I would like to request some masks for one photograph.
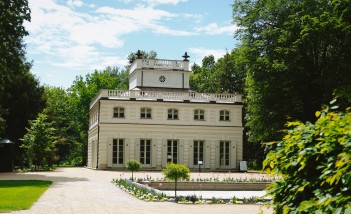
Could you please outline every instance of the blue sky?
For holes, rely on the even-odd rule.
[[[24,23],[30,35],[24,39],[27,46],[27,60],[33,62],[32,72],[37,76],[42,84],[67,88],[71,85],[76,76],[91,73],[96,69],[101,70],[109,66],[123,67],[128,63],[126,57],[131,52],[135,52],[139,49],[147,51],[153,50],[157,52],[160,59],[180,59],[186,50],[190,56],[191,63],[200,63],[203,57],[211,54],[218,58],[224,55],[227,49],[232,50],[235,46],[234,34],[236,27],[232,22],[232,12],[231,5],[234,0],[98,0],[29,0],[29,5],[31,9],[31,22]]]

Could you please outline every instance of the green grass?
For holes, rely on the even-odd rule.
[[[0,180],[0,212],[8,212],[12,211],[19,210],[29,209],[33,203],[37,201],[38,199],[52,183],[52,181],[34,180]]]

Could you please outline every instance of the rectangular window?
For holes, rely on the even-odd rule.
[[[200,160],[201,161],[203,165],[204,164],[203,160],[204,154],[204,141],[194,141],[194,145],[193,162],[194,165],[198,165]]]
[[[221,110],[220,113],[220,121],[229,121],[230,120],[229,111],[225,110]]]
[[[140,142],[140,163],[144,165],[148,165],[151,164],[151,140],[145,139],[141,139]]]
[[[113,110],[113,117],[116,118],[124,118],[125,114],[124,116],[124,108],[122,107],[115,107]]]
[[[140,118],[145,119],[151,119],[151,108],[141,108],[140,114]]]
[[[178,119],[178,110],[176,109],[168,109],[168,119]]]
[[[230,160],[230,152],[229,150],[230,146],[230,142],[228,141],[220,141],[220,148],[219,155],[220,161],[219,159],[220,163],[220,166],[229,166]]]
[[[199,109],[195,109],[197,110],[194,110],[194,120],[204,120],[205,119],[204,116],[204,110]]]
[[[115,164],[124,164],[124,140],[122,139],[113,139],[113,147],[112,154],[113,152],[112,159],[112,163]]]
[[[178,141],[176,140],[168,140],[167,143],[167,162],[178,163]]]

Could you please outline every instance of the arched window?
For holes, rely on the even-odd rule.
[[[125,111],[123,107],[115,107],[113,110],[113,117],[116,118],[124,118],[125,116]]]
[[[204,110],[200,109],[195,109],[194,112],[194,120],[204,120],[205,119],[204,114]]]
[[[178,119],[178,110],[176,109],[168,109],[168,119],[172,120],[173,119]]]

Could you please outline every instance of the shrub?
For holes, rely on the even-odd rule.
[[[273,196],[272,205],[276,213],[351,213],[351,116],[350,107],[343,113],[331,112],[327,110],[315,112],[318,119],[314,124],[308,122],[305,124],[298,122],[292,122],[288,123],[289,130],[281,142],[270,143],[274,148],[267,156],[263,164],[264,168],[273,175],[282,175],[282,179],[275,182],[269,187],[268,192]]]
[[[133,179],[133,173],[140,170],[141,168],[141,163],[133,159],[131,159],[127,161],[126,165],[126,169],[132,172],[132,181]]]

